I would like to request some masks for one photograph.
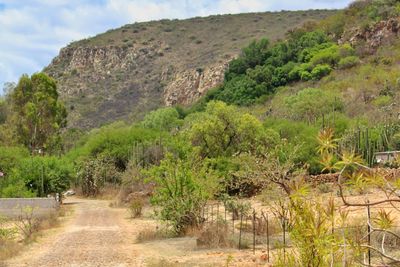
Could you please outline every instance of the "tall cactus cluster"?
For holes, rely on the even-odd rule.
[[[339,149],[343,151],[344,150],[353,151],[357,154],[362,156],[366,163],[371,167],[375,162],[375,153],[380,152],[393,150],[397,149],[393,143],[393,137],[395,134],[400,132],[400,123],[389,123],[391,124],[377,126],[372,128],[366,127],[358,127],[354,129],[348,130],[343,136],[339,143]]]

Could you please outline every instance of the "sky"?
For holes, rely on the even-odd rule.
[[[93,36],[113,28],[117,28],[126,24],[145,21],[163,19],[181,19],[198,16],[204,16],[219,14],[289,10],[324,9],[334,9],[346,7],[352,0],[212,0],[0,0],[0,95],[5,82],[16,82],[23,73],[31,74],[41,70],[50,63],[52,59],[58,54],[59,50],[70,42]]]

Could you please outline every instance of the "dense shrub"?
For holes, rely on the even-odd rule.
[[[0,124],[2,124],[6,121],[7,117],[7,104],[5,100],[0,97]]]
[[[88,196],[97,196],[100,192],[100,191],[106,184],[110,184],[115,186],[120,184],[120,180],[121,174],[116,168],[112,160],[102,156],[100,156],[94,159],[91,158],[86,160],[81,163],[77,177],[77,185],[80,183],[83,195]]]
[[[270,47],[265,39],[258,42],[254,41],[247,47],[243,51],[240,57],[231,62],[225,76],[225,83],[216,90],[206,96],[205,101],[218,100],[239,105],[246,105],[253,104],[257,98],[265,95],[274,93],[276,88],[287,84],[291,82],[302,80],[307,81],[312,79],[317,80],[329,74],[338,64],[341,59],[355,55],[354,49],[349,44],[339,45],[334,44],[325,33],[319,30],[309,32],[302,30],[296,30],[289,33],[288,40],[278,42]]]
[[[17,166],[22,159],[29,157],[29,152],[26,148],[22,147],[10,147],[0,146],[0,172],[2,172],[6,175],[13,167]]]
[[[45,196],[52,193],[60,193],[68,188],[69,186],[72,174],[72,166],[67,161],[54,157],[43,157],[35,156],[37,157],[26,158],[22,159],[18,164],[12,168],[2,182],[0,195],[8,196],[21,197],[36,195],[39,196]]]
[[[174,128],[178,127],[181,123],[180,119],[179,118],[180,116],[177,110],[177,109],[171,107],[167,107],[165,108],[161,108],[154,111],[152,111],[145,116],[141,124],[146,128],[149,128],[158,130],[169,131]]]
[[[289,112],[290,116],[294,119],[301,120],[305,120],[311,123],[316,122],[317,119],[323,115],[329,113],[333,110],[340,111],[343,109],[343,105],[342,101],[340,97],[332,93],[324,91],[320,89],[312,88],[307,88],[302,90],[295,95],[289,96],[285,99],[285,105]]]
[[[0,182],[0,197],[3,198],[19,198],[32,197],[36,196],[36,193],[29,189],[29,186],[27,186],[24,180],[17,176],[9,176],[2,178]]]
[[[311,73],[312,79],[317,80],[321,79],[323,77],[328,75],[332,70],[333,69],[329,66],[331,65],[324,64],[322,65],[318,65],[314,67]]]
[[[143,150],[150,145],[161,138],[165,139],[165,135],[157,129],[148,129],[135,126],[129,126],[115,124],[94,130],[84,137],[83,144],[72,150],[67,154],[67,158],[73,161],[78,161],[82,159],[86,159],[89,157],[95,158],[98,156],[103,156],[112,160],[117,168],[121,170],[125,169],[129,160],[131,159],[135,150],[135,146],[139,146]]]
[[[304,122],[295,121],[282,119],[267,119],[264,123],[265,127],[271,128],[280,134],[280,138],[287,141],[287,146],[293,146],[291,147],[299,146],[300,148],[296,154],[296,158],[294,159],[297,164],[308,164],[310,173],[318,173],[321,169],[317,152],[317,148],[318,144],[315,136],[317,135],[319,127],[311,125]]]

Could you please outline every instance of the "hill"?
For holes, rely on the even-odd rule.
[[[283,38],[288,30],[301,25],[306,21],[322,19],[337,12],[330,10],[291,11],[227,15],[221,15],[183,20],[165,20],[131,24],[104,33],[91,38],[72,43],[61,50],[59,54],[44,71],[57,79],[60,93],[68,108],[70,127],[91,128],[120,119],[134,120],[142,117],[145,112],[164,105],[182,104],[187,105],[204,95],[206,91],[222,82],[229,61],[238,55],[242,47],[246,46],[251,40],[266,37],[272,41]]]

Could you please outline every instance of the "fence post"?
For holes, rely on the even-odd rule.
[[[283,229],[283,254],[284,252],[283,259],[285,264],[286,260],[286,220],[287,219],[283,218],[283,225],[282,223]]]
[[[208,205],[206,204],[204,208],[205,212],[205,217],[204,215],[205,221],[205,223],[208,223]]]
[[[255,255],[255,251],[256,239],[256,213],[254,208],[253,211],[253,255]]]
[[[269,221],[268,212],[266,215],[266,219],[267,235],[267,250],[268,264],[270,261],[270,246],[269,231]]]
[[[371,217],[370,210],[370,206],[368,205],[367,208],[367,212],[368,220],[367,224],[368,236],[368,245],[370,248],[371,244],[371,230],[370,223]],[[371,263],[371,252],[369,247],[368,249],[368,264],[370,267]],[[369,200],[367,200],[367,205],[368,203],[369,204]]]
[[[239,236],[239,251],[241,248],[241,243],[242,229],[243,215],[243,211],[241,211],[240,219],[240,223]]]
[[[204,224],[205,222],[205,205],[203,205],[202,210],[202,218]]]
[[[225,217],[224,215],[225,220],[225,224],[227,220],[226,216],[227,218],[227,212],[225,202],[224,204],[224,209]]]
[[[215,205],[211,204],[211,224],[213,224],[213,206]]]
[[[345,229],[346,228],[342,227],[343,243],[344,243],[343,248],[343,257],[342,261],[343,267],[346,267],[346,244],[345,233]]]
[[[235,221],[234,223],[235,220],[234,215],[234,211],[232,211],[232,232],[234,236],[234,229],[235,229],[234,225]]]
[[[217,223],[219,223],[218,219],[219,213],[219,201],[217,204],[217,213],[216,217],[217,231],[217,236],[219,233],[219,224]]]

